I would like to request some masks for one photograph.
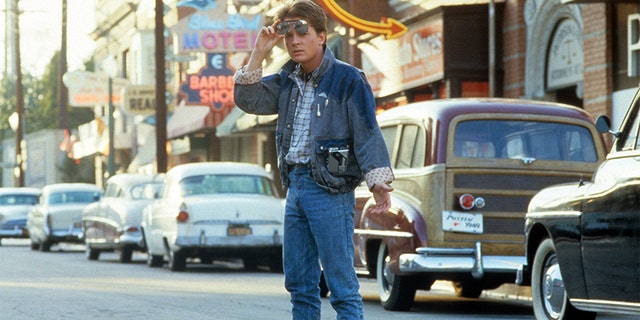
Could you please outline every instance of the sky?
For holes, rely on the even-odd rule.
[[[55,52],[60,49],[61,41],[61,12],[62,0],[19,0],[19,7],[23,13],[20,16],[21,54],[23,72],[41,76]],[[89,35],[95,28],[94,0],[67,0],[68,11],[67,16],[67,57],[69,71],[83,69],[84,61],[88,59],[96,47]],[[0,43],[2,44],[0,52],[0,66],[4,71],[4,56],[7,45],[5,37],[5,0],[0,0]]]

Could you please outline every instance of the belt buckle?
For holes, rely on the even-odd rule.
[[[297,163],[292,165],[290,166],[292,166],[292,170],[300,169],[303,168],[307,168],[308,166],[308,164]]]

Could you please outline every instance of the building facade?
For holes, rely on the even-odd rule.
[[[393,0],[340,0],[335,2],[352,15],[367,21],[382,21],[392,17],[408,28],[403,35],[390,39],[384,35],[361,30],[357,25],[347,25],[330,11],[328,45],[339,58],[363,69],[372,85],[380,111],[416,101],[462,97],[506,97],[563,102],[583,108],[594,116],[607,114],[618,124],[639,81],[640,33],[640,1],[574,0]],[[167,129],[169,167],[182,163],[204,161],[241,161],[255,163],[276,169],[275,138],[275,116],[256,116],[246,114],[233,106],[230,78],[234,69],[245,61],[258,28],[270,22],[282,0],[212,1],[202,8],[177,7],[178,1],[165,1],[166,71],[168,118]],[[155,80],[153,29],[154,1],[96,0],[97,27],[93,35],[98,47],[94,56],[97,65],[111,55],[118,63],[118,76],[129,80],[130,85],[153,85]],[[130,141],[116,145],[117,171],[154,172],[155,140],[153,107],[146,113],[132,113],[124,104],[117,106],[116,141]],[[275,49],[265,68],[265,74],[276,72],[287,59],[286,50],[281,46]],[[247,23],[236,32],[223,36],[216,23],[236,21],[239,15]],[[96,114],[106,119],[104,106],[98,106]],[[192,29],[196,15],[200,22],[198,30]]]

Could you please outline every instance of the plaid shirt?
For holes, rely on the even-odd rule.
[[[291,77],[297,85],[299,89],[299,95],[296,108],[290,147],[288,153],[285,157],[285,161],[290,164],[304,164],[309,163],[310,158],[309,154],[310,150],[310,120],[312,112],[312,103],[314,96],[314,84],[311,80],[312,76],[305,79],[303,73],[298,65],[294,73],[291,74]]]

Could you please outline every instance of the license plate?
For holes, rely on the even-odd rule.
[[[252,232],[251,228],[247,225],[229,225],[228,230],[228,236],[241,236],[250,235],[253,233]]]
[[[468,213],[456,211],[443,211],[442,216],[442,229],[445,231],[459,232],[466,233],[483,234],[483,216],[479,214]]]

